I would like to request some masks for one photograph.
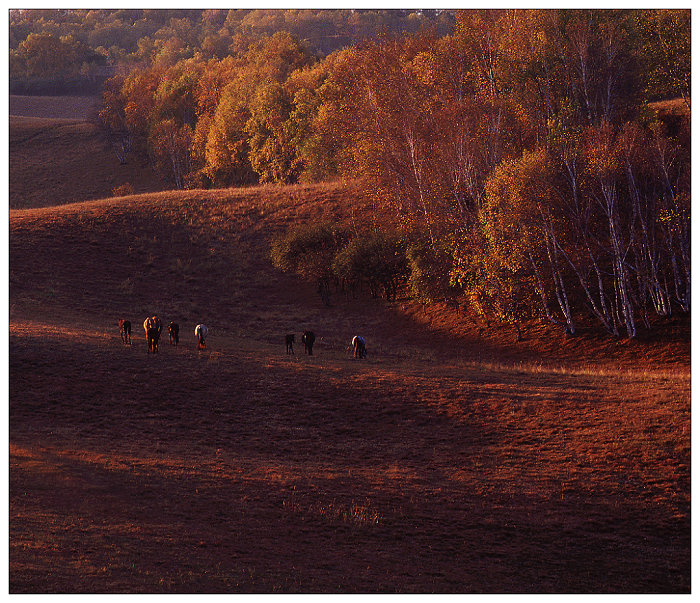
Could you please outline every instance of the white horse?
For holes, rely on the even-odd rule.
[[[196,337],[198,338],[198,349],[205,349],[205,339],[208,334],[208,328],[203,324],[198,324],[195,328],[194,332]]]
[[[366,358],[367,354],[366,345],[364,338],[360,336],[354,336],[351,343],[352,343],[353,351],[354,358]]]

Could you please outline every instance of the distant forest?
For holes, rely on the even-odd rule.
[[[425,28],[431,28],[440,36],[454,30],[455,11],[417,10],[351,10],[151,9],[88,10],[84,9],[27,9],[9,11],[10,89],[15,94],[43,94],[95,92],[117,65],[140,65],[145,62],[165,64],[195,57],[205,60],[220,59],[243,52],[255,40],[283,30],[295,36],[310,55],[320,59],[334,51],[387,32],[395,34],[414,34]]]
[[[346,238],[326,225],[290,234],[274,247],[277,265],[317,280],[326,293],[330,282],[384,278],[386,297],[393,297],[401,281],[420,299],[465,299],[479,313],[515,324],[538,315],[574,334],[585,316],[615,336],[633,337],[656,318],[690,310],[690,10],[504,10],[449,11],[11,11],[11,76],[19,88],[57,77],[96,78],[106,66],[115,72],[105,83],[100,121],[120,161],[136,156],[146,158],[178,188],[203,188],[352,178],[363,183],[369,196],[395,211],[394,225],[375,224],[377,244],[348,248]]]

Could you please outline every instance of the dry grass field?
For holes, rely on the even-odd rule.
[[[11,593],[261,593],[690,593],[690,338],[688,321],[677,321],[663,341],[615,342],[582,334],[568,339],[548,327],[530,325],[517,345],[508,329],[483,330],[483,325],[450,309],[335,295],[329,308],[322,305],[314,287],[273,269],[268,257],[270,239],[298,221],[343,220],[365,204],[352,185],[330,184],[219,191],[166,192],[9,211],[9,318],[9,587]],[[152,313],[181,324],[181,346],[170,346],[165,333],[158,354],[148,356],[141,324]],[[369,357],[353,361],[346,347],[356,332],[367,337]],[[199,321],[210,326],[206,351],[197,351],[192,330]],[[133,322],[133,345],[122,345],[116,321],[124,316]],[[305,356],[299,337],[306,328],[317,332],[314,356]],[[285,355],[284,333],[297,333],[296,354]]]
[[[348,187],[324,185],[208,192],[166,193],[10,213],[10,588],[16,592],[688,592],[690,584],[690,383],[688,362],[678,350],[647,345],[644,359],[627,345],[611,351],[578,340],[578,360],[563,345],[557,357],[536,339],[509,346],[511,338],[479,340],[467,330],[434,329],[408,306],[335,296],[332,308],[323,307],[312,288],[274,270],[266,257],[269,238],[295,221],[341,216],[354,194]],[[177,349],[162,340],[159,354],[147,356],[140,323],[153,312],[182,324],[182,343]],[[314,356],[284,354],[283,334],[313,328],[319,337]],[[365,334],[370,352],[368,361],[354,361],[344,349],[355,331]],[[208,350],[197,353],[192,330],[199,320],[210,326]],[[122,316],[134,322],[134,345],[121,345],[116,322]]]
[[[161,191],[166,184],[155,176],[151,168],[131,156],[126,165],[121,165],[96,126],[87,120],[95,99],[88,97],[42,97],[10,96],[9,139],[9,164],[10,208],[46,207],[62,204],[110,197],[114,188],[129,183],[136,193]]]

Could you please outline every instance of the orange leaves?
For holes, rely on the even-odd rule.
[[[615,143],[614,133],[612,127],[607,122],[600,125],[588,128],[585,133],[585,146],[587,163],[589,168],[594,176],[601,179],[612,177],[620,169],[620,162]]]
[[[292,104],[281,84],[274,83],[259,89],[251,107],[251,115],[244,130],[248,134],[250,147],[249,156],[252,167],[260,176],[260,182],[276,182],[291,183],[297,180],[301,166],[292,143],[293,125],[290,121]]]

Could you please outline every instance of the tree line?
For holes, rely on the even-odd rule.
[[[516,325],[524,319],[540,315],[573,335],[582,322],[591,318],[613,336],[636,337],[640,326],[649,328],[654,317],[690,311],[690,16],[688,11],[497,10],[459,12],[455,33],[445,36],[385,37],[342,51],[306,71],[328,70],[312,97],[318,103],[302,153],[312,151],[312,157],[299,156],[308,177],[338,175],[360,179],[369,194],[394,207],[408,268],[405,279],[415,295],[430,299],[464,299],[481,313]],[[661,99],[676,99],[666,110]]]
[[[376,35],[382,31],[414,33],[429,24],[444,33],[453,28],[454,11],[372,10],[170,9],[15,9],[9,11],[10,91],[15,94],[95,93],[117,66],[140,66],[146,63],[170,64],[196,56],[220,59],[239,53],[253,41],[265,35],[270,36],[279,31],[286,31],[298,37],[314,56],[320,58],[338,49]]]
[[[181,56],[188,44],[186,35],[168,37],[169,51],[140,42],[138,63],[107,81],[100,118],[122,162],[137,154],[147,158],[179,188],[236,186],[265,182],[289,183],[350,178],[362,183],[365,194],[393,210],[393,223],[372,233],[375,257],[402,258],[388,263],[415,295],[426,300],[458,298],[485,315],[516,324],[529,317],[542,316],[573,334],[584,319],[592,318],[612,335],[635,337],[640,326],[649,327],[653,317],[690,310],[690,10],[515,10],[459,10],[449,33],[424,28],[411,35],[385,33],[321,56],[288,30],[239,37],[219,52],[198,51]],[[335,247],[302,245],[319,274],[274,252],[279,266],[318,280],[322,294],[332,279],[370,283],[375,293],[385,286],[362,267],[360,241],[334,236]],[[294,237],[324,237],[323,233],[295,233]],[[383,261],[374,264],[379,272],[388,270]],[[279,22],[284,10],[268,14]],[[391,298],[399,284],[384,291]]]

